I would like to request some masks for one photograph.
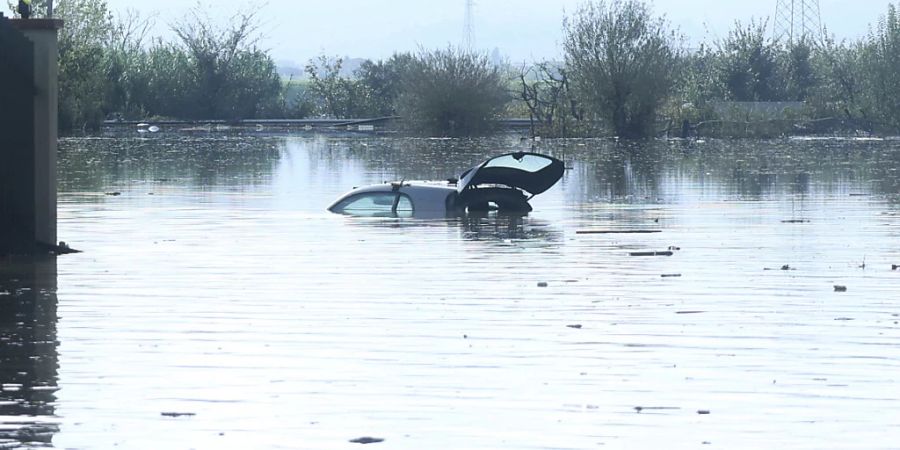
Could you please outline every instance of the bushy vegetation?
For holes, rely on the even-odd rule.
[[[610,126],[618,136],[630,138],[653,135],[658,110],[669,96],[675,80],[679,52],[675,38],[663,20],[653,18],[647,5],[635,0],[586,3],[566,22],[564,43],[565,65],[577,97],[591,116]]]
[[[736,22],[727,36],[688,52],[668,22],[654,15],[645,0],[588,0],[565,20],[561,59],[512,68],[494,63],[485,54],[451,48],[398,54],[382,61],[365,61],[351,75],[344,71],[344,59],[322,56],[309,61],[304,79],[281,80],[270,54],[257,46],[257,21],[252,13],[238,14],[221,27],[196,7],[171,26],[176,37],[169,41],[147,39],[150,22],[131,12],[114,18],[105,0],[58,0],[55,15],[67,22],[60,34],[60,125],[69,129],[91,129],[107,118],[140,119],[155,117],[194,119],[302,118],[307,117],[355,118],[400,116],[408,131],[429,135],[465,135],[489,132],[496,117],[531,117],[533,133],[548,136],[614,135],[633,139],[668,134],[775,135],[793,132],[900,132],[900,16],[892,3],[865,37],[848,43],[814,37],[789,43],[775,41],[767,20]],[[35,17],[43,16],[46,0],[34,0]]]
[[[255,21],[253,14],[237,14],[225,27],[217,28],[209,17],[203,14],[199,5],[189,12],[183,20],[171,25],[178,40],[145,42],[150,23],[133,12],[114,18],[105,0],[58,0],[54,15],[66,22],[59,35],[60,86],[59,101],[60,126],[64,129],[95,129],[106,118],[140,119],[154,116],[187,119],[225,119],[279,117],[285,114],[282,85],[271,56],[256,46]],[[36,16],[42,15],[41,5],[36,2]]]
[[[450,48],[444,50],[424,51],[417,54],[399,53],[383,61],[364,61],[351,78],[341,75],[342,59],[322,56],[310,61],[305,69],[310,81],[309,89],[316,114],[327,117],[338,118],[402,116],[405,129],[413,133],[443,136],[481,134],[489,131],[511,98],[508,78],[504,68],[492,64],[486,54]]]
[[[738,22],[722,40],[702,44],[698,50],[687,52],[680,50],[677,36],[670,33],[664,20],[653,17],[645,3],[638,0],[589,1],[566,21],[565,62],[547,71],[547,61],[522,69],[520,100],[528,106],[529,113],[538,126],[536,132],[550,135],[589,134],[596,134],[597,123],[621,137],[650,137],[663,130],[674,133],[705,131],[726,135],[775,135],[790,132],[844,131],[878,131],[895,133],[900,131],[900,21],[895,5],[889,5],[886,13],[866,37],[857,42],[836,42],[829,38],[788,43],[774,41],[767,21]],[[775,102],[772,108],[757,108],[739,102]],[[772,113],[782,103],[786,109]]]
[[[889,3],[887,13],[865,39],[864,44],[857,48],[862,71],[865,75],[863,80],[864,96],[860,101],[864,104],[857,106],[864,111],[868,111],[868,115],[883,121],[883,125],[895,130],[900,129],[900,80],[900,18],[894,5]]]
[[[504,72],[489,61],[487,55],[449,48],[419,54],[413,57],[403,78],[403,88],[397,99],[397,111],[410,129],[433,135],[454,136],[487,133],[492,127],[493,119],[499,118],[501,111],[511,96],[508,91]]]

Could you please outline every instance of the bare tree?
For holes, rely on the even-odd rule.
[[[533,136],[538,133],[556,136],[567,136],[570,130],[569,123],[571,119],[578,121],[582,119],[583,115],[579,108],[579,103],[572,95],[568,74],[566,69],[547,61],[543,61],[531,66],[523,66],[520,71],[519,76],[521,87],[520,97],[528,108],[531,121],[531,132]]]

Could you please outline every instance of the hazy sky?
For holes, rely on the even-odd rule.
[[[255,0],[206,0],[214,17],[223,18],[242,8],[263,4],[258,16],[264,24],[262,44],[271,50],[275,59],[302,62],[321,54],[379,59],[390,56],[393,52],[460,44],[463,36],[465,0],[269,0],[265,3]],[[575,10],[582,0],[475,0],[474,17],[474,37],[477,48],[490,50],[496,47],[513,61],[558,57],[561,53],[559,46],[563,16]],[[776,0],[656,0],[651,2],[655,13],[663,15],[694,43],[725,36],[735,21],[774,16]],[[822,22],[839,38],[857,38],[887,10],[888,0],[819,0]],[[168,24],[181,16],[194,2],[182,0],[108,0],[114,12],[130,8],[156,16],[156,33],[166,35]]]

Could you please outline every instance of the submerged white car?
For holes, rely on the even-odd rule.
[[[494,210],[523,213],[531,212],[532,208],[528,201],[533,197],[548,190],[563,176],[564,162],[550,156],[527,152],[514,152],[493,157],[463,172],[458,178],[441,182],[433,181],[402,181],[356,188],[340,197],[327,209],[331,212],[350,215],[398,217],[455,215],[470,211],[487,211]]]

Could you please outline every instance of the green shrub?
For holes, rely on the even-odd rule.
[[[877,120],[892,131],[900,130],[900,20],[895,5],[889,3],[886,15],[881,17],[876,28],[869,33],[862,48],[862,65],[864,76],[865,101],[870,105]]]
[[[483,134],[493,130],[494,120],[498,118],[511,98],[502,70],[491,63],[487,55],[449,48],[420,53],[410,60],[408,69],[403,77],[403,87],[397,101],[397,110],[409,130],[415,133],[436,136],[459,136]]]
[[[585,109],[595,117],[609,124],[618,136],[629,138],[640,138],[654,135],[658,111],[670,94],[675,81],[680,51],[676,45],[676,36],[668,30],[665,20],[653,18],[647,5],[637,0],[613,0],[608,3],[602,1],[585,3],[572,17],[566,19],[564,44],[565,64],[578,99]]]

